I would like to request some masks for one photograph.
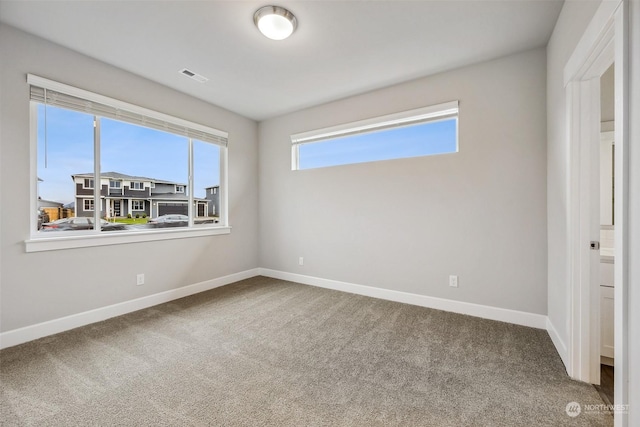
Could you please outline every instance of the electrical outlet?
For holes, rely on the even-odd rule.
[[[458,276],[456,275],[450,275],[449,278],[449,286],[452,287],[458,287]]]
[[[303,266],[304,264],[304,259],[303,257],[299,257],[299,258],[298,262],[299,266]]]
[[[136,285],[138,285],[139,286],[144,284],[145,282],[145,275],[143,274],[137,274],[136,281]]]

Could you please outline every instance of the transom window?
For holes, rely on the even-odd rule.
[[[451,153],[458,152],[458,101],[446,103],[403,112],[292,135],[292,170],[299,170],[377,161]]]

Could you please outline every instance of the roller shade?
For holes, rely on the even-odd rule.
[[[103,96],[35,76],[29,74],[28,79],[30,86],[30,99],[36,102],[104,117],[159,130],[226,147],[228,143],[228,133],[212,128],[194,123]]]
[[[291,141],[294,146],[297,145],[311,143],[335,138],[380,131],[387,129],[416,125],[423,123],[458,117],[458,100],[445,103],[421,108],[388,115],[354,122],[310,131],[291,135]]]

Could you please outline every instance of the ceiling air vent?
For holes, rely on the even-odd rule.
[[[209,80],[209,79],[203,76],[193,72],[185,68],[179,71],[180,73],[193,79],[200,83],[203,83]]]

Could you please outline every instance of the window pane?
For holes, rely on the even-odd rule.
[[[299,145],[299,169],[306,169],[375,161],[422,156],[457,152],[457,118],[444,120],[356,135]]]
[[[217,223],[219,219],[220,203],[218,190],[220,183],[220,147],[214,144],[193,140],[194,166],[194,225],[199,225]]]
[[[102,227],[103,231],[134,230],[145,230],[159,228],[188,226],[188,195],[176,191],[177,186],[186,186],[188,179],[188,138],[115,120],[102,118],[101,123],[101,177],[104,205],[101,215],[110,223]],[[109,181],[120,181],[119,187],[108,185]]]
[[[76,216],[93,216],[93,211],[84,211],[85,200],[93,200],[93,187],[87,188],[84,178],[72,176],[78,174],[84,174],[87,178],[87,184],[91,184],[94,168],[94,155],[93,116],[91,115],[40,104],[37,108],[37,197],[38,215],[37,228],[42,232],[74,231],[92,229],[94,225],[86,223],[75,225],[71,219]]]

